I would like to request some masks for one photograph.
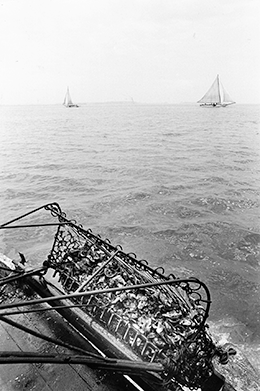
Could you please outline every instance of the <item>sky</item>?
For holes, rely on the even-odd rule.
[[[260,0],[0,0],[0,104],[62,104],[68,85],[74,103],[85,103],[115,101],[134,101],[142,103],[164,103],[175,104],[185,102],[195,102],[202,97],[219,74],[222,83],[229,94],[237,103],[260,103]]]

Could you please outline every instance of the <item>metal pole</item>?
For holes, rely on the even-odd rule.
[[[16,302],[9,304],[4,304],[0,305],[0,310],[8,309],[16,307],[20,307],[37,304],[48,302],[49,303],[53,301],[69,299],[81,297],[85,297],[98,294],[109,293],[120,291],[132,290],[137,289],[148,288],[162,285],[179,284],[182,282],[192,282],[197,283],[202,285],[207,292],[209,299],[210,297],[210,293],[206,285],[199,280],[195,279],[176,279],[150,283],[140,284],[128,286],[124,286],[112,288],[103,289],[85,292],[74,293],[66,295],[60,295],[28,301]],[[208,301],[206,302],[210,302],[210,299]]]

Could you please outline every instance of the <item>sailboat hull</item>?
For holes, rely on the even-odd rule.
[[[209,108],[213,108],[213,109],[217,108],[221,108],[225,107],[224,108],[231,105],[232,104],[234,103],[222,104],[214,104],[216,105],[209,103],[203,103],[205,104],[200,104],[200,107]]]
[[[214,108],[226,107],[221,105],[217,104],[219,105],[207,104],[201,104],[200,107],[207,108],[211,108],[216,109]]]

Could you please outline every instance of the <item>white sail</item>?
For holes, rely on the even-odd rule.
[[[224,88],[220,82],[221,88],[221,98],[222,104],[230,104],[235,103],[229,95]]]
[[[218,74],[215,80],[210,88],[206,93],[197,103],[202,103],[202,105],[215,106],[226,106],[235,103],[231,98],[227,92],[226,92],[219,79],[219,75]]]
[[[64,99],[63,105],[65,105],[67,107],[78,107],[78,105],[74,104],[73,103],[70,95],[69,88],[70,87],[67,87],[67,91]]]

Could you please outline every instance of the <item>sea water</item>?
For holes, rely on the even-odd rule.
[[[58,202],[67,216],[111,241],[115,245],[120,244],[126,252],[134,252],[138,259],[145,259],[154,267],[163,266],[166,274],[172,273],[179,277],[197,277],[209,286],[212,302],[209,319],[210,330],[218,341],[230,343],[239,349],[256,370],[260,367],[260,197],[260,107],[256,105],[236,105],[219,109],[202,108],[195,105],[156,105],[116,103],[83,104],[78,108],[66,108],[60,105],[32,106],[0,106],[0,220],[1,224],[49,202]],[[53,228],[0,230],[0,251],[19,260],[18,252],[22,252],[32,265],[37,265],[43,261],[51,247]],[[46,211],[43,223],[52,220]]]

